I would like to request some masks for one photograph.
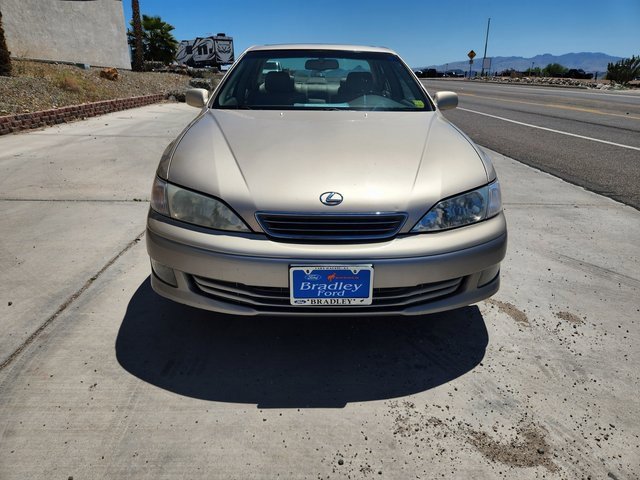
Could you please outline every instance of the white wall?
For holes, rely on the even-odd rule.
[[[89,64],[93,66],[109,66],[130,69],[131,65],[126,37],[126,31],[122,0],[0,0],[0,10],[3,16],[3,24],[9,49],[12,57],[59,61]]]

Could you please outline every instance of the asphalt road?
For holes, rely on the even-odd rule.
[[[459,109],[444,112],[446,117],[459,127],[477,143],[593,191],[640,209],[640,92],[605,92],[560,88],[496,84],[451,80],[422,80],[431,94],[443,90],[455,91],[459,96]]]
[[[638,382],[640,369],[638,315],[640,291],[640,212],[489,150],[500,177],[510,236],[500,292],[490,300],[451,312],[413,318],[240,318],[196,310],[159,298],[149,286],[150,265],[142,237],[151,183],[162,149],[198,111],[184,105],[160,104],[0,139],[0,480],[101,479],[370,479],[441,478],[514,479],[639,478],[640,470]]]

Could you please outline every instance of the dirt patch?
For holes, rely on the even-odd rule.
[[[542,466],[552,472],[558,471],[558,467],[551,461],[550,447],[546,441],[544,429],[532,425],[517,428],[517,437],[507,442],[502,442],[494,438],[485,432],[470,429],[468,432],[467,441],[486,457],[491,460],[515,467],[533,467]]]
[[[100,77],[101,68],[84,69],[71,65],[53,64],[20,60],[13,60],[13,77],[0,77],[0,116],[39,111],[91,102],[156,94],[167,94],[175,92],[184,92],[189,86],[190,77],[171,73],[143,72],[135,72],[124,70],[118,70],[118,80],[111,80]]]
[[[556,312],[555,315],[557,318],[561,319],[573,324],[583,324],[584,320],[578,316],[570,312],[566,311],[559,311],[561,312]]]
[[[485,432],[481,425],[474,426],[467,422],[457,420],[455,415],[451,414],[448,407],[437,405],[425,406],[424,410],[416,408],[415,403],[407,401],[399,402],[389,402],[394,427],[393,434],[399,446],[411,449],[416,447],[441,453],[447,451],[452,440],[457,444],[456,453],[458,454],[475,449],[492,463],[500,463],[516,468],[542,467],[551,472],[557,472],[561,469],[553,462],[554,454],[551,445],[546,441],[547,432],[543,427],[526,418],[522,418],[507,432],[494,426],[491,435]],[[439,415],[446,415],[442,419]]]
[[[524,326],[530,326],[530,323],[526,313],[520,310],[512,304],[508,302],[505,302],[493,299],[490,299],[485,302],[498,308],[499,311],[506,314],[516,321],[519,325]]]

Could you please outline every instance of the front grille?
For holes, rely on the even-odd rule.
[[[281,311],[302,311],[329,309],[341,309],[348,311],[349,307],[334,307],[330,306],[314,307],[300,307],[290,305],[289,288],[250,286],[238,283],[221,281],[198,276],[192,276],[194,288],[201,293],[220,301],[233,303],[254,308],[258,310]],[[463,277],[450,280],[407,287],[387,288],[374,288],[372,305],[366,306],[351,307],[351,309],[384,311],[385,310],[395,310],[434,301],[455,293],[461,285]]]
[[[390,238],[396,235],[406,220],[407,215],[403,213],[344,214],[299,214],[277,213],[257,213],[256,217],[262,228],[269,236],[280,239],[299,240],[342,241],[371,240],[380,240]]]

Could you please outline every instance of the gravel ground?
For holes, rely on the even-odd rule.
[[[636,88],[640,87],[640,81],[632,81],[629,85],[625,86],[614,84],[606,80],[581,79],[542,77],[491,77],[487,78],[474,78],[473,80],[477,82],[502,83],[510,83],[531,85],[548,86],[571,87],[605,90],[626,90],[630,88]]]
[[[51,64],[18,60],[13,63],[14,77],[0,77],[0,116],[37,111],[89,102],[179,91],[183,91],[188,85],[190,78],[183,75],[164,73],[120,71],[118,80],[112,81],[100,77],[100,68],[93,68],[86,70],[70,65]]]

